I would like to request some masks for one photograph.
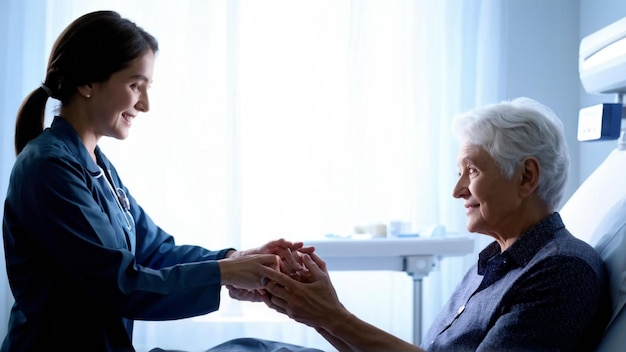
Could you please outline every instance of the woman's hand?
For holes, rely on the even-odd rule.
[[[237,288],[237,287],[230,285],[225,285],[229,292],[229,296],[234,299],[241,301],[260,302],[264,301],[263,295],[264,296],[268,295],[264,289],[253,290]]]
[[[231,258],[253,254],[274,254],[280,256],[280,270],[289,275],[294,275],[305,268],[302,265],[302,254],[306,253],[310,254],[314,252],[315,248],[313,247],[304,247],[303,242],[292,242],[281,238],[277,240],[271,241],[260,247],[255,248],[242,251],[236,251],[229,255]]]
[[[262,269],[266,269],[274,271],[278,271],[280,267],[280,260],[278,256],[274,254],[248,254],[246,255],[232,256],[217,261],[220,269],[221,277],[221,284],[228,285],[241,289],[251,290],[258,289],[262,289],[265,283]]]

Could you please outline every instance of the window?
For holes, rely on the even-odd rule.
[[[472,85],[479,46],[476,39],[480,17],[475,8],[464,8],[462,1],[375,1],[326,0],[312,2],[287,0],[193,1],[109,1],[47,0],[48,36],[46,54],[61,30],[75,18],[94,9],[110,8],[137,23],[160,40],[154,82],[150,91],[151,111],[136,120],[127,141],[102,140],[100,146],[117,168],[127,187],[159,225],[176,237],[178,243],[198,244],[213,249],[228,247],[249,248],[279,237],[297,240],[320,238],[327,234],[349,235],[355,226],[403,219],[417,228],[441,222],[452,231],[463,231],[462,210],[449,195],[455,178],[455,147],[449,135],[451,115],[476,104],[478,91],[460,89]],[[293,322],[260,305],[240,304],[224,297],[219,313],[173,322],[138,322],[135,332],[136,348],[204,349],[230,338],[255,336],[323,348],[330,348],[313,330]],[[410,317],[406,314],[412,282],[404,273],[332,273],[341,299],[359,316],[409,341],[411,337]],[[452,260],[449,282],[456,283],[465,269]],[[443,280],[444,291],[450,292],[454,285]],[[443,297],[430,297],[442,306]],[[433,273],[432,283],[442,279]],[[438,312],[436,303],[429,310]]]

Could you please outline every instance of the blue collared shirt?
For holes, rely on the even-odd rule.
[[[426,334],[422,347],[428,351],[591,351],[599,339],[607,322],[610,306],[608,295],[605,268],[599,256],[591,246],[573,236],[566,230],[558,213],[554,213],[535,225],[514,242],[508,249],[501,253],[498,242],[491,243],[479,255],[478,263],[470,269]]]

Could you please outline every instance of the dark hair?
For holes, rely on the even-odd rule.
[[[129,20],[112,11],[98,11],[83,15],[70,24],[61,34],[52,48],[48,64],[45,81],[24,100],[17,115],[15,135],[15,150],[18,155],[28,142],[38,136],[44,128],[44,115],[46,102],[49,96],[58,100],[65,106],[76,92],[76,87],[96,82],[104,82],[114,73],[127,67],[129,63],[151,49],[155,54],[158,50],[158,43],[154,37]]]

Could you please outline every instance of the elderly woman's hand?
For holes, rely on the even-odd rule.
[[[324,261],[314,253],[302,255],[303,264],[306,270],[300,271],[297,279],[268,268],[262,268],[261,272],[268,279],[264,289],[270,294],[260,297],[269,307],[287,315],[297,321],[313,327],[321,327],[326,329],[333,324],[343,321],[342,317],[351,315],[340,302],[330,280]]]

